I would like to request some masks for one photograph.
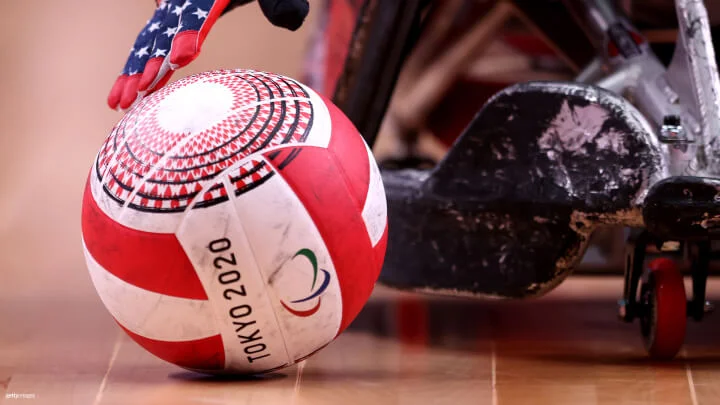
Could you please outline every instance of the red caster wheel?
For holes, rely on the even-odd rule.
[[[679,351],[684,342],[686,330],[687,316],[687,299],[682,275],[674,261],[666,258],[652,260],[649,266],[648,280],[642,284],[640,302],[643,309],[640,321],[643,338],[646,348],[651,358],[661,360],[668,360],[673,358]]]

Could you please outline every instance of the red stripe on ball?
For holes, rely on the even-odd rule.
[[[378,244],[378,250],[373,249],[362,215],[362,205],[365,201],[365,195],[358,196],[356,191],[362,188],[367,192],[369,177],[368,154],[357,131],[337,108],[328,103],[331,115],[333,131],[328,148],[298,146],[282,150],[271,159],[267,153],[266,157],[300,199],[319,230],[334,264],[341,290],[343,305],[341,322],[338,334],[344,331],[355,318],[368,301],[383,264],[379,252],[384,250],[384,241]],[[300,150],[291,162],[279,169],[293,150]],[[368,175],[359,174],[357,170],[368,170]],[[353,184],[365,180],[365,185]],[[354,160],[365,160],[364,164]],[[361,204],[358,208],[358,199]]]
[[[199,371],[204,370],[211,371],[224,369],[225,365],[225,359],[224,348],[221,335],[217,335],[197,340],[174,342],[161,341],[150,339],[134,333],[118,323],[123,330],[137,343],[152,354],[161,359],[181,367]]]
[[[331,142],[329,148],[338,160],[338,167],[343,173],[347,181],[348,186],[356,200],[357,206],[361,213],[366,201],[369,187],[370,175],[369,157],[365,150],[367,150],[363,139],[357,130],[348,118],[333,105],[331,101],[323,97],[321,97],[329,109],[332,125],[332,133]]]
[[[105,214],[98,206],[92,194],[89,180],[83,197],[82,212],[82,233],[88,251],[97,263],[113,275],[134,286],[157,293],[182,298],[207,300],[207,296],[191,262],[174,234],[150,233],[129,228],[119,224]]]

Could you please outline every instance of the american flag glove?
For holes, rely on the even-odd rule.
[[[238,6],[252,2],[252,0],[156,0],[157,6],[151,18],[136,38],[121,74],[116,80],[107,99],[110,108],[123,110],[127,109],[140,99],[165,85],[171,77],[174,71],[187,65],[199,56],[203,42],[211,28],[220,16]],[[308,13],[309,7],[307,0],[258,0],[261,10],[268,20],[274,25],[294,31],[300,27]]]

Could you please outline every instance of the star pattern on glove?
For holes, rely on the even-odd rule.
[[[112,87],[107,101],[110,108],[124,110],[130,108],[134,103],[165,85],[174,71],[187,65],[199,56],[202,46],[209,32],[218,18],[231,9],[248,3],[253,0],[159,0],[152,16],[138,35],[130,51],[121,73]],[[309,7],[307,0],[258,0],[264,14],[272,24],[294,31],[300,27],[308,13]]]

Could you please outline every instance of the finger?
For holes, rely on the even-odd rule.
[[[168,70],[167,72],[159,76],[160,78],[158,82],[153,86],[153,88],[152,92],[163,87],[167,84],[171,77],[174,72],[173,70]]]
[[[194,60],[199,55],[203,43],[213,25],[222,14],[228,4],[229,0],[186,0],[177,10],[180,14],[180,23],[178,32],[173,41],[170,56],[170,60],[171,68],[175,69],[185,66]]]
[[[112,109],[117,109],[120,102],[125,85],[125,81],[127,80],[127,75],[121,74],[116,80],[108,96],[107,101],[108,106]]]
[[[159,58],[155,60],[151,60],[152,64],[146,68],[146,71],[143,75],[139,84],[139,91],[148,95],[167,84],[175,70],[170,68],[169,59],[165,58],[161,59]]]
[[[123,108],[124,111],[131,108],[138,103],[157,90],[161,88],[167,84],[171,77],[174,71],[170,70],[167,73],[160,77],[156,84],[148,89],[144,91],[137,90],[134,99],[130,98],[127,102]],[[139,83],[138,85],[137,85],[139,90]]]
[[[138,98],[138,94],[137,89],[140,75],[138,74],[128,76],[124,83],[122,95],[120,100],[119,107],[124,110],[128,109],[136,100]]]
[[[134,44],[128,56],[122,72],[111,89],[108,99],[108,105],[115,110],[129,96],[125,94],[127,90],[130,82],[137,82],[144,69],[146,63],[149,58],[149,51],[154,43],[154,39],[164,12],[159,7],[138,35]],[[137,75],[137,79],[132,77]]]
[[[156,37],[151,56],[145,66],[144,72],[139,82],[139,91],[146,91],[158,81],[162,77],[161,68],[167,57],[170,51],[172,41],[176,34],[179,17],[171,15],[166,17],[165,21],[167,25],[160,31]]]
[[[171,44],[177,33],[180,19],[181,12],[177,9],[182,7],[182,3],[186,0],[177,0],[167,4],[161,29],[156,36],[152,54],[145,67],[145,70],[138,84],[138,90],[142,92],[146,92],[152,88],[157,87],[158,82],[166,75],[168,69],[163,69],[163,65],[167,63],[166,60],[171,48]]]
[[[113,109],[117,109],[121,103],[126,97],[125,92],[128,87],[128,82],[134,80],[140,76],[143,67],[147,58],[146,52],[149,47],[146,43],[148,40],[147,36],[141,33],[138,37],[128,57],[121,74],[116,80],[111,90],[107,100],[109,107]]]
[[[160,72],[165,58],[162,53],[155,53],[156,56],[149,59],[145,67],[145,71],[144,71],[138,84],[138,92],[144,92],[148,91],[151,87],[155,87],[156,83],[161,76]]]
[[[143,72],[150,55],[149,50],[151,48],[151,44],[146,44],[133,52],[130,56],[125,80],[122,89],[122,94],[120,98],[120,107],[124,109],[136,98],[138,83]]]
[[[274,25],[285,28],[292,31],[299,29],[302,25],[309,12],[309,4],[307,0],[258,0],[262,11],[268,20]]]

